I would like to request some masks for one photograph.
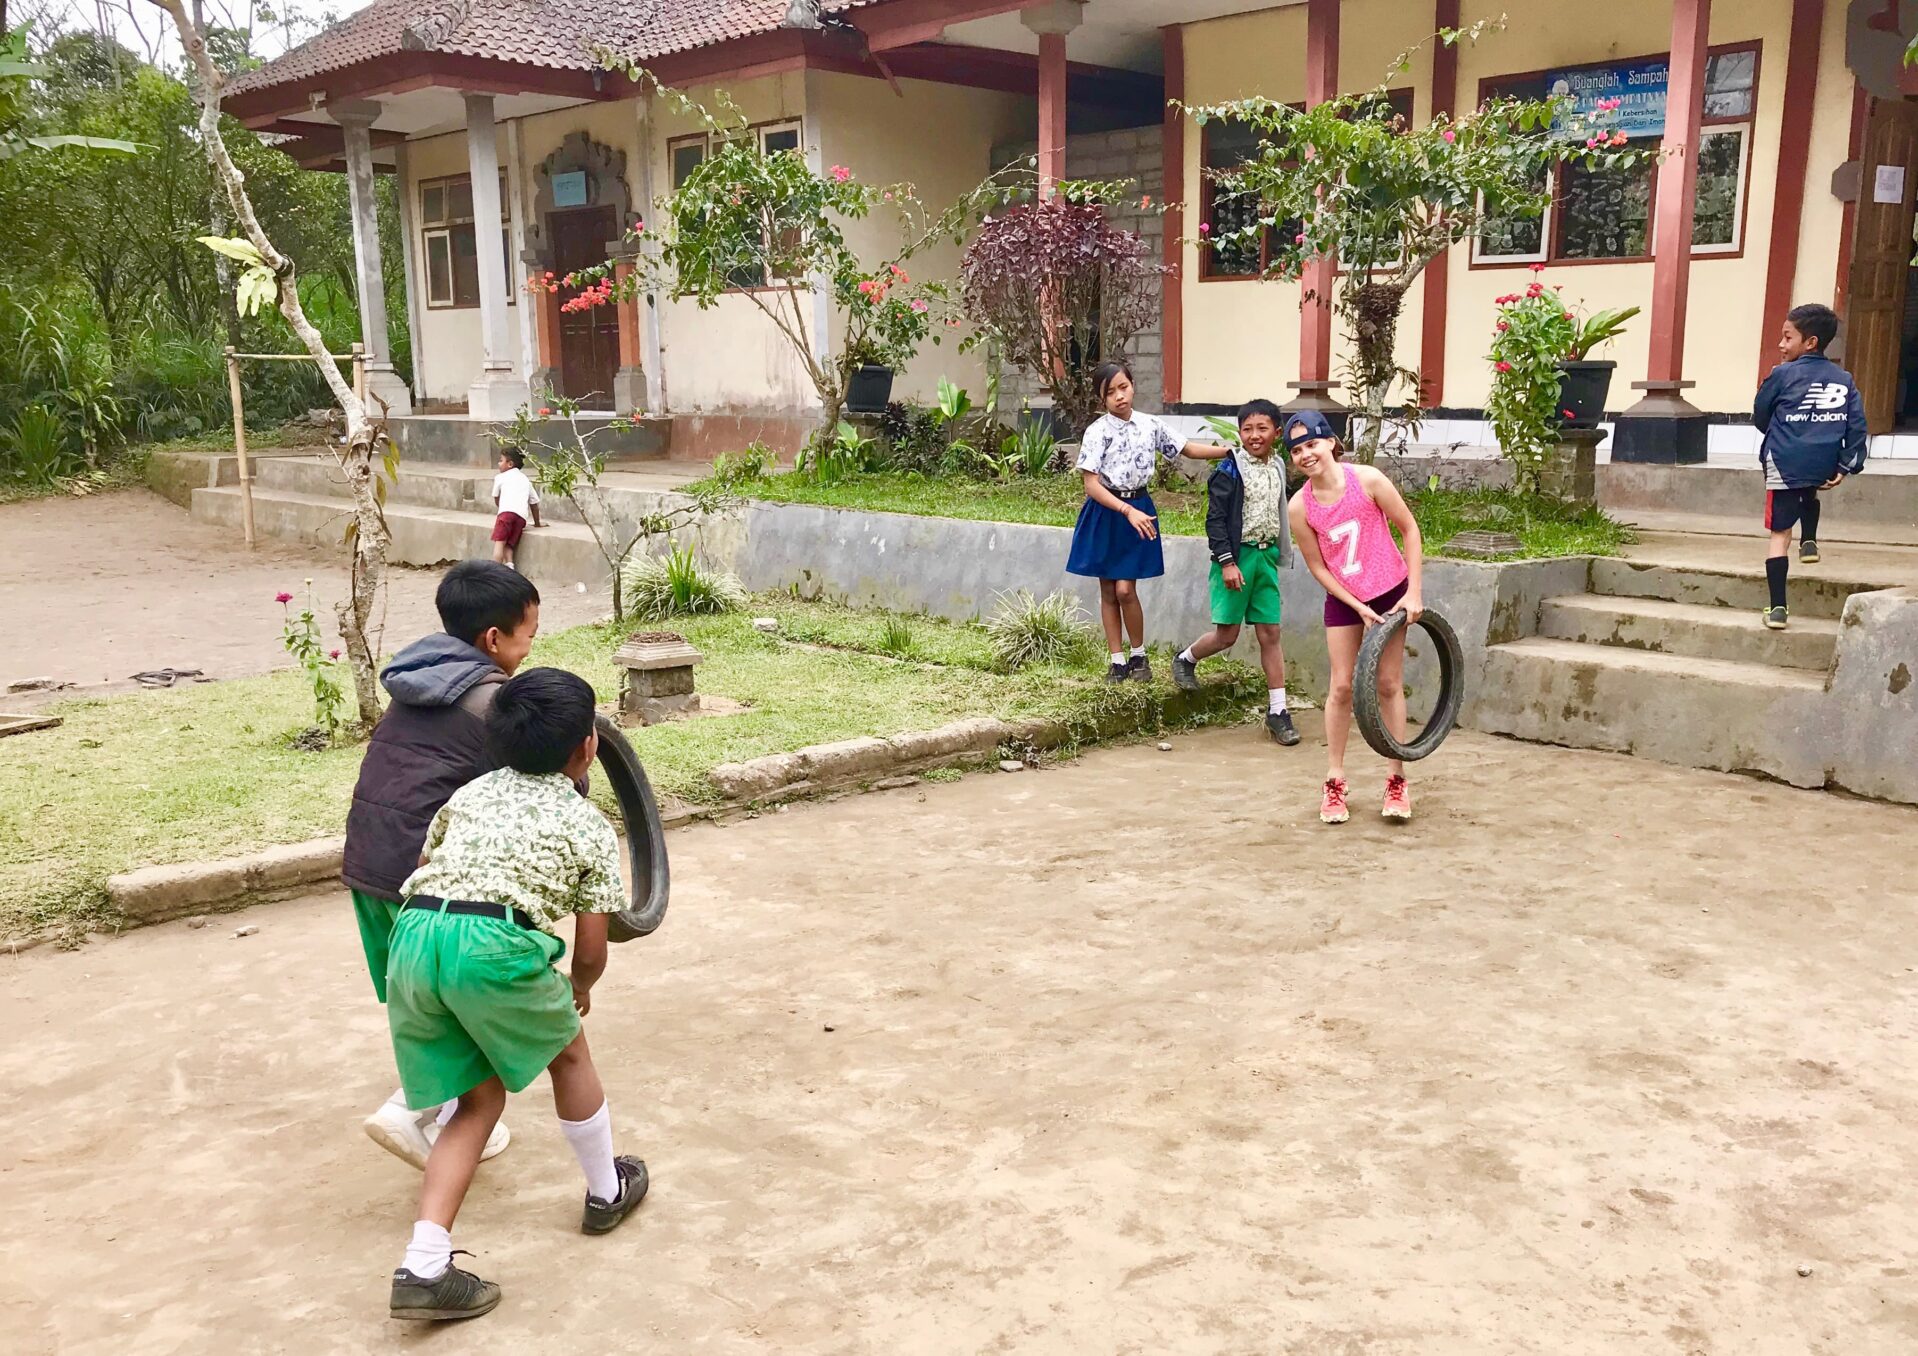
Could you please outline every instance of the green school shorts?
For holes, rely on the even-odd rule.
[[[1279,625],[1281,620],[1281,595],[1278,574],[1280,548],[1276,542],[1263,548],[1244,542],[1238,550],[1237,562],[1244,577],[1244,587],[1236,591],[1225,588],[1222,565],[1215,561],[1210,568],[1210,593],[1211,619],[1215,625],[1238,625],[1248,622],[1257,625]]]
[[[511,1093],[524,1090],[581,1031],[569,981],[553,967],[566,948],[560,938],[498,919],[403,909],[393,930],[387,980],[387,1007],[396,1060],[409,1107],[422,1111],[461,1095],[496,1075]]]
[[[350,890],[367,965],[377,997],[383,1004],[386,1000],[386,979],[392,933],[401,908],[399,903],[356,890]]]

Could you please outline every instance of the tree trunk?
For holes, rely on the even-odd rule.
[[[276,279],[279,310],[316,364],[345,418],[346,445],[335,452],[353,497],[351,594],[335,608],[354,681],[359,723],[369,731],[381,716],[378,680],[369,627],[383,584],[389,537],[376,489],[372,452],[381,435],[325,345],[323,337],[306,317],[299,297],[294,262],[275,247],[258,220],[241,173],[228,152],[220,126],[219,96],[225,81],[208,53],[203,29],[186,15],[182,0],[150,0],[173,19],[189,63],[197,76],[196,91],[201,105],[199,127],[203,146],[238,225]]]
[[[1407,284],[1396,281],[1387,283],[1367,282],[1349,290],[1342,300],[1347,320],[1352,325],[1357,352],[1354,367],[1356,391],[1365,419],[1355,450],[1355,459],[1362,464],[1373,465],[1381,442],[1383,413],[1390,389],[1399,374],[1396,359],[1396,332]]]

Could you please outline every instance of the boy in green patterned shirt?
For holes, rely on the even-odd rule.
[[[451,1228],[509,1091],[519,1092],[550,1070],[560,1127],[588,1179],[582,1231],[608,1233],[637,1206],[649,1187],[645,1165],[636,1157],[613,1155],[609,1108],[580,1023],[607,960],[607,917],[626,905],[614,831],[574,786],[597,756],[593,691],[581,678],[561,670],[537,668],[502,685],[488,717],[488,739],[502,767],[458,790],[430,824],[420,868],[405,882],[387,969],[387,1005],[396,1058],[409,1107],[424,1108],[459,1099],[428,1156],[413,1238],[392,1283],[390,1311],[394,1318],[429,1320],[476,1317],[497,1306],[501,1289],[451,1265]],[[554,967],[567,948],[554,929],[568,915],[574,916],[574,960],[566,979]]]

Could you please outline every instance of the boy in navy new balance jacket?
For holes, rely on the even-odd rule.
[[[1813,304],[1795,307],[1785,320],[1778,348],[1784,360],[1763,383],[1755,400],[1753,422],[1764,436],[1761,452],[1767,487],[1766,524],[1771,540],[1766,567],[1770,595],[1763,622],[1773,630],[1787,626],[1787,582],[1792,529],[1800,526],[1800,562],[1818,563],[1819,490],[1836,488],[1845,476],[1862,472],[1867,448],[1867,426],[1861,396],[1851,375],[1824,356],[1838,329],[1837,315],[1828,307]]]

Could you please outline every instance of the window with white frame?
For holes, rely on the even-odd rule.
[[[673,190],[680,189],[711,151],[716,139],[708,134],[670,140],[668,147],[669,169]],[[802,123],[797,121],[764,124],[746,129],[737,135],[755,137],[764,154],[803,153]],[[765,286],[767,282],[764,268],[752,267],[735,270],[730,279],[733,287],[741,290]],[[773,277],[783,281],[789,276],[775,269]],[[783,237],[786,233],[775,229],[775,234]]]
[[[428,307],[435,309],[470,308],[479,306],[478,259],[470,176],[461,175],[422,181],[419,186],[422,249]],[[515,302],[506,177],[502,170],[499,194],[502,247],[505,263],[505,298],[509,305]]]
[[[1553,261],[1642,261],[1652,256],[1658,165],[1650,159],[1636,166],[1612,168],[1566,163],[1545,171],[1543,184],[1553,195],[1544,215],[1536,219],[1490,217],[1473,248],[1473,263],[1508,264]],[[1760,48],[1751,45],[1713,51],[1707,65],[1692,239],[1695,255],[1737,254],[1741,249]],[[1485,83],[1485,96],[1546,97],[1549,75],[1541,74]],[[1662,138],[1643,134],[1628,143],[1638,149],[1657,150]],[[1665,60],[1653,57],[1640,62],[1611,64],[1640,69]],[[1606,71],[1602,65],[1575,70]]]

